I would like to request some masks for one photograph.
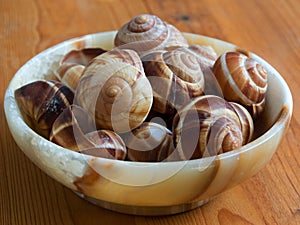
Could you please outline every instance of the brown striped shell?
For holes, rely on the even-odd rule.
[[[114,49],[95,57],[86,68],[77,88],[75,95],[75,103],[87,110],[87,111],[93,118],[98,129],[109,129],[118,132],[127,132],[137,127],[143,123],[149,112],[152,105],[153,97],[151,85],[145,75],[142,63],[137,53],[132,50],[124,49]]]
[[[107,52],[106,51],[100,48],[83,48],[85,49],[73,50],[72,50],[65,55],[64,56],[61,60],[59,64],[59,67],[57,71],[57,76],[61,82],[65,84],[67,86],[74,91],[76,90],[78,83],[79,80],[82,75],[83,71],[85,68],[93,58],[105,52]]]
[[[170,130],[163,126],[159,124],[151,122],[144,122],[143,124],[129,133],[125,139],[125,141],[127,148],[127,156],[128,160],[132,161],[147,162],[153,162],[168,161],[168,157],[170,156],[174,149],[172,138],[172,134]]]
[[[116,159],[120,160],[124,160],[126,156],[126,148],[125,144],[120,136],[114,132],[109,130],[95,130],[94,124],[90,117],[84,109],[76,105],[71,105],[63,111],[60,115],[55,121],[52,128],[49,140],[63,147],[74,151],[93,156],[98,157]]]
[[[205,45],[192,45],[186,48],[180,48],[184,51],[186,51],[194,55],[197,59],[201,67],[204,77],[205,82],[204,93],[207,95],[216,95],[222,97],[223,97],[222,92],[222,91],[219,86],[218,82],[215,77],[212,71],[212,68],[214,64],[218,57],[216,52],[215,51],[211,46]]]
[[[73,91],[66,86],[61,83],[57,81],[49,81],[39,80],[25,85],[15,90],[15,98],[18,105],[20,111],[26,123],[36,132],[40,135],[48,139],[53,124],[56,119],[64,109],[71,105],[73,101],[74,95]]]
[[[173,115],[176,110],[187,103],[193,98],[202,95],[204,90],[204,79],[202,71],[199,64],[193,54],[183,51],[179,49],[168,51],[154,51],[142,57],[145,73],[151,84],[154,96],[154,100],[152,110],[162,114]]]
[[[243,142],[243,137],[241,129],[240,121],[232,106],[225,100],[219,97],[211,95],[204,95],[196,98],[180,110],[175,116],[173,122],[173,127],[174,143],[177,151],[183,160],[191,159],[195,159],[208,156],[213,156],[236,149],[242,146]]]
[[[135,17],[121,27],[117,33],[114,42],[116,47],[120,47],[124,48],[133,49],[141,56],[152,50],[166,49],[170,49],[178,47],[187,46],[187,41],[183,36],[180,31],[173,26],[163,21],[156,16],[148,14],[142,14]]]
[[[65,109],[58,117],[53,124],[49,139],[50,141],[59,145],[77,152],[91,145],[89,141],[84,137],[85,134],[91,132],[95,130],[93,121],[92,120],[84,109],[76,105],[71,105]]]
[[[211,46],[205,45],[191,45],[186,48],[182,48],[194,54],[197,58],[199,62],[202,69],[203,70],[210,68],[210,70],[213,66],[218,57],[216,52],[215,51]]]
[[[229,102],[234,109],[239,118],[241,127],[241,129],[243,136],[243,145],[249,143],[252,139],[254,132],[254,125],[253,120],[250,114],[245,107],[242,106],[242,105],[235,102]]]
[[[257,113],[251,116],[255,118],[260,114],[263,109],[267,88],[267,71],[259,63],[243,54],[238,52],[228,52],[223,54],[218,58],[213,67],[213,72],[223,92],[224,97],[229,101],[232,101],[240,103],[248,108],[254,108],[253,112]],[[258,109],[255,109],[257,105]]]

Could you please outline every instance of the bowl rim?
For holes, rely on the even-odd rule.
[[[115,159],[97,158],[104,162],[116,162],[123,164],[133,165],[137,164],[140,166],[150,166],[166,164],[181,163],[183,162],[188,163],[201,163],[201,161],[208,160],[213,157],[218,160],[226,159],[251,150],[262,143],[267,141],[279,132],[291,119],[293,108],[293,101],[292,94],[286,82],[279,72],[274,67],[257,55],[251,52],[248,52],[250,56],[259,60],[274,75],[277,80],[278,78],[285,95],[285,105],[287,109],[286,111],[281,111],[279,116],[269,129],[257,138],[238,149],[232,150],[232,151],[209,157],[191,160],[164,162],[140,162],[116,160]],[[113,31],[109,31],[86,34],[86,35],[76,37],[63,41],[44,50],[35,55],[24,63],[17,71],[11,79],[5,92],[4,103],[4,109],[7,122],[9,121],[8,116],[9,112],[8,99],[12,97],[14,102],[14,88],[12,88],[12,84],[17,75],[23,70],[33,61],[42,56],[53,52],[57,49],[62,48],[63,46],[72,44],[90,38],[94,38],[99,35],[102,36],[113,36],[118,31],[114,30]],[[55,145],[55,148],[57,148],[79,156],[82,154],[63,147],[51,142],[39,135],[28,126],[23,119],[17,106],[17,110],[23,124],[20,124],[26,129],[21,132],[28,132],[36,138],[44,139],[51,146]],[[224,44],[228,46],[237,48],[237,46],[229,42],[215,38],[194,33],[182,32],[184,36],[199,37],[215,42],[218,44]],[[89,158],[96,158],[93,156],[83,156]]]

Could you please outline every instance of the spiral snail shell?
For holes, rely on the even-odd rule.
[[[230,101],[234,101],[240,103],[246,107],[251,108],[255,108],[251,111],[254,112],[253,118],[255,118],[260,114],[263,109],[267,88],[267,71],[257,62],[253,59],[248,57],[240,52],[228,52],[223,54],[218,58],[213,67],[213,72],[223,92],[224,98]]]
[[[175,147],[183,159],[195,159],[208,156],[212,156],[239,148],[243,143],[243,136],[239,118],[232,106],[225,100],[219,97],[211,95],[204,95],[196,98],[178,111],[173,120],[173,131]]]
[[[119,29],[114,40],[115,46],[124,48],[133,49],[141,56],[145,54],[149,51],[163,49],[171,49],[173,48],[187,46],[187,42],[179,30],[178,30],[173,26],[163,21],[156,16],[148,14],[142,14],[135,17]]]
[[[223,97],[222,92],[216,79],[212,71],[212,68],[214,64],[218,57],[216,52],[215,51],[211,46],[203,45],[191,45],[188,47],[181,48],[182,51],[184,51],[188,52],[196,57],[201,67],[204,77],[205,82],[204,93],[207,95],[216,95],[222,97]]]
[[[83,48],[85,49],[73,50],[72,50],[65,55],[64,56],[59,63],[59,67],[57,71],[57,76],[61,82],[65,84],[67,86],[74,91],[76,90],[79,80],[82,75],[83,71],[85,68],[93,58],[105,52],[106,52],[106,50],[99,48]]]
[[[128,135],[125,139],[125,141],[127,148],[127,156],[128,160],[132,161],[147,162],[159,162],[167,159],[169,155],[173,152],[174,148],[172,140],[172,134],[170,130],[163,126],[159,124],[151,122],[145,122],[137,128],[132,131]]]
[[[80,81],[75,94],[75,102],[86,110],[94,120],[98,129],[109,129],[118,132],[127,132],[141,125],[147,116],[152,105],[153,97],[151,85],[145,75],[141,61],[137,53],[132,50],[124,49],[113,49],[94,58],[86,68]]]
[[[191,45],[183,49],[182,47],[182,49],[191,53],[194,54],[200,64],[202,70],[206,70],[208,68],[212,68],[214,64],[218,57],[216,52],[215,51],[211,46],[205,45]]]
[[[17,104],[24,119],[27,124],[35,131],[40,135],[48,139],[53,124],[56,119],[64,109],[71,105],[73,101],[74,95],[73,91],[66,86],[61,83],[57,81],[49,81],[39,80],[25,85],[15,90],[15,97]]]
[[[202,95],[204,90],[204,79],[202,71],[196,57],[192,54],[181,49],[174,49],[176,50],[167,51],[161,50],[152,52],[142,57],[145,73],[151,84],[153,92],[154,100],[152,110],[162,114],[173,115],[176,110],[187,103],[192,98]]]

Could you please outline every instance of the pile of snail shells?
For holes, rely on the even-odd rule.
[[[95,48],[74,50],[63,56],[56,72],[59,81],[39,80],[23,86],[15,91],[15,98],[26,123],[40,135],[61,146],[85,154],[113,159],[146,162],[189,160],[212,156],[237,149],[251,141],[254,130],[254,120],[258,118],[264,109],[267,86],[267,72],[259,63],[240,52],[228,52],[218,56],[211,46],[190,45],[178,29],[154,15],[144,14],[135,17],[118,30],[114,40],[115,48],[110,50]]]

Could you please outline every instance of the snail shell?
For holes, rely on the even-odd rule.
[[[265,97],[262,101],[256,104],[249,105],[245,105],[245,107],[248,111],[254,120],[258,118],[262,113],[265,107],[266,102],[266,98]]]
[[[76,90],[78,83],[79,80],[82,75],[83,71],[85,68],[93,58],[105,52],[107,52],[106,51],[100,48],[83,48],[85,49],[76,50],[72,50],[65,55],[61,60],[59,64],[59,67],[57,71],[57,75],[61,82],[65,84],[67,86],[74,91]]]
[[[137,127],[143,123],[151,108],[153,99],[152,89],[150,84],[145,75],[141,61],[137,53],[132,50],[120,49],[115,49],[102,54],[94,58],[86,68],[80,81],[75,94],[75,103],[87,110],[94,120],[97,128],[113,130],[117,132],[127,132]]]
[[[202,95],[204,90],[204,78],[199,64],[193,54],[183,51],[179,49],[168,51],[154,51],[142,57],[145,73],[151,84],[153,92],[154,100],[152,110],[164,114],[170,115],[174,114],[174,111],[184,105],[193,98]]]
[[[213,156],[218,154],[236,149],[242,146],[243,138],[239,119],[232,106],[225,100],[219,97],[211,95],[199,96],[182,108],[175,116],[173,122],[173,131],[175,147],[182,159],[195,159],[208,156]]]
[[[57,81],[47,81],[39,80],[25,85],[15,90],[15,98],[21,113],[23,117],[25,122],[35,131],[40,135],[48,139],[53,124],[56,119],[64,109],[71,105],[73,101],[74,95],[73,91],[66,86],[61,83]]]
[[[114,42],[116,47],[120,47],[124,48],[133,49],[141,56],[145,54],[150,50],[167,49],[185,46],[187,46],[187,41],[183,36],[180,31],[173,26],[163,21],[156,16],[148,14],[142,14],[135,17],[127,23],[120,28],[115,38]]]
[[[80,153],[97,157],[107,158],[111,159],[124,160],[126,157],[126,152],[127,152],[125,143],[124,142],[120,136],[116,133],[110,130],[97,130],[86,134],[85,136],[92,144],[92,146],[80,150]]]
[[[214,49],[210,46],[206,45],[190,45],[190,46],[186,48],[182,48],[194,54],[197,58],[199,62],[202,69],[203,70],[210,68],[210,70],[213,66],[218,57],[217,54]]]
[[[258,110],[253,110],[258,114],[252,116],[255,118],[260,114],[263,109],[262,105],[265,100],[266,93],[267,89],[267,71],[259,63],[243,54],[238,52],[228,52],[223,54],[218,58],[213,67],[213,72],[223,92],[224,97],[229,101],[232,101],[240,103],[246,107],[250,107],[252,108],[258,106]]]
[[[84,109],[76,105],[71,105],[63,111],[55,121],[52,128],[49,140],[63,147],[74,151],[93,156],[98,157],[116,159],[120,160],[124,160],[126,156],[126,147],[123,141],[120,136],[112,131],[108,130],[95,130],[94,124],[90,117]]]
[[[130,161],[149,162],[159,162],[167,159],[169,155],[173,152],[174,148],[172,138],[172,134],[170,130],[163,126],[159,124],[151,122],[144,122],[142,125],[135,129],[127,136],[125,141],[127,148],[127,157]]]
[[[249,143],[252,139],[254,132],[254,125],[253,120],[250,113],[248,112],[246,108],[239,104],[235,102],[229,102],[234,109],[239,118],[241,127],[241,129],[243,136],[243,145]]]
[[[57,118],[53,124],[49,139],[52,142],[64,147],[78,152],[81,149],[91,146],[91,143],[83,136],[87,133],[91,132],[95,130],[93,121],[92,120],[84,109],[76,105],[71,105],[64,110]]]
[[[223,97],[221,88],[219,86],[218,82],[215,77],[212,71],[212,68],[214,64],[218,57],[216,52],[215,51],[211,46],[197,45],[192,45],[187,48],[182,48],[183,51],[186,51],[194,55],[197,59],[201,67],[204,76],[205,84],[204,93],[207,95],[216,95],[222,97]]]

